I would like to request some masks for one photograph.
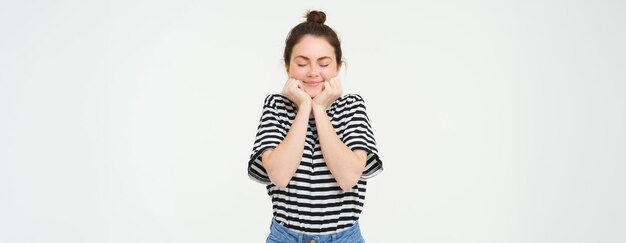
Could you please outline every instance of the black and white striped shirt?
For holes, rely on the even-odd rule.
[[[286,227],[299,232],[311,234],[325,234],[334,233],[351,226],[358,220],[364,203],[366,188],[366,180],[382,172],[382,162],[379,158],[373,133],[369,121],[363,99],[358,94],[347,94],[334,101],[327,109],[327,113],[338,136],[351,150],[362,150],[367,152],[367,160],[365,168],[359,181],[353,188],[343,192],[329,170],[323,158],[313,115],[309,119],[304,151],[300,165],[286,188],[279,188],[271,183],[263,166],[261,155],[266,149],[273,149],[284,139],[296,115],[295,105],[287,98],[278,94],[271,94],[265,99],[262,115],[248,166],[248,174],[251,179],[266,185],[268,193],[272,200],[274,217],[278,222],[282,222]]]

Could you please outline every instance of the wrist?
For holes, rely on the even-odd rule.
[[[312,105],[312,109],[314,113],[326,112],[326,108],[327,108],[325,105],[313,103]]]
[[[298,104],[298,110],[305,110],[309,112],[312,108],[311,102],[309,101],[305,101]]]

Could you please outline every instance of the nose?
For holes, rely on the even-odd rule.
[[[308,71],[307,73],[307,77],[312,78],[318,77],[319,75],[319,71],[318,67],[314,66],[316,65],[311,65],[311,66]]]

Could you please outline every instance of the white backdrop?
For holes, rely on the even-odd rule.
[[[392,3],[353,1],[330,2],[262,1],[215,3],[197,1],[1,1],[0,14],[0,242],[263,242],[269,230],[272,206],[263,186],[247,179],[246,168],[265,95],[279,91],[286,78],[281,54],[288,30],[300,22],[306,9],[319,9],[327,12],[327,24],[337,30],[342,40],[347,66],[340,75],[346,91],[363,95],[386,171],[370,180],[361,226],[367,242],[625,242],[626,214],[626,32],[625,1],[433,1]]]

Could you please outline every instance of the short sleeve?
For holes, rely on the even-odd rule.
[[[248,176],[253,180],[263,184],[270,184],[270,180],[264,167],[263,167],[261,155],[265,150],[277,147],[286,135],[286,132],[280,121],[276,103],[277,95],[268,95],[264,102],[261,119],[260,119],[252,151],[248,164]]]
[[[347,103],[349,112],[343,133],[343,142],[352,150],[362,150],[368,153],[365,167],[361,177],[363,179],[368,179],[375,176],[383,171],[383,165],[381,160],[379,157],[375,139],[366,110],[365,103],[361,96],[355,94],[348,96],[348,101]]]

